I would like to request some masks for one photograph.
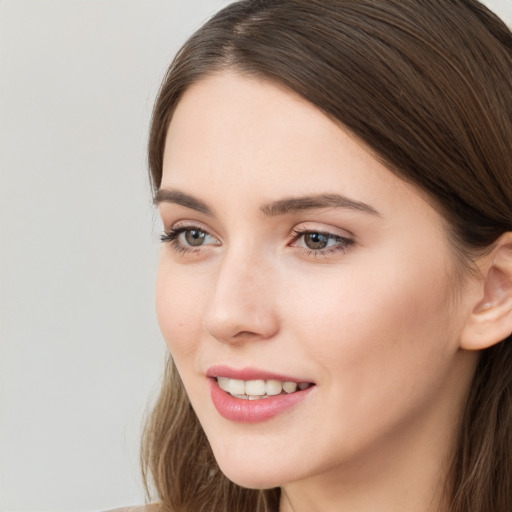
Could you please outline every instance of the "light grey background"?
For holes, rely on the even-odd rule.
[[[96,511],[145,501],[138,470],[138,446],[141,422],[146,404],[156,394],[165,351],[153,311],[153,287],[157,262],[159,226],[151,205],[145,160],[147,130],[152,104],[163,73],[175,51],[190,33],[227,0],[0,0],[0,512]],[[512,0],[488,0],[489,5],[512,23]]]

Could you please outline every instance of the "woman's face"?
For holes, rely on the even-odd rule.
[[[469,310],[461,290],[465,283],[454,283],[454,266],[443,220],[415,188],[393,175],[341,127],[299,96],[278,85],[230,73],[212,75],[190,87],[178,105],[168,131],[159,204],[165,232],[157,283],[158,320],[192,403],[223,472],[234,481],[247,487],[268,487],[371,468],[378,472],[379,461],[416,457],[427,467],[435,450],[442,450],[453,429],[476,359],[459,349],[459,335]]]

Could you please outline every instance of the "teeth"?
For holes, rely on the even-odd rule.
[[[229,393],[233,395],[241,395],[245,394],[245,382],[242,380],[234,379],[230,379],[229,382]]]
[[[298,390],[303,390],[309,388],[310,384],[306,382],[298,383],[289,381],[283,382],[273,379],[267,381],[261,380],[255,380],[245,381],[237,379],[231,379],[224,377],[216,377],[220,388],[235,397],[243,399],[255,400],[277,395],[281,394],[283,391],[288,394],[296,392]]]
[[[217,377],[217,381],[220,388],[225,391],[228,392],[229,392],[229,380],[231,379],[224,377]]]
[[[254,395],[261,396],[266,394],[266,386],[264,380],[253,380],[245,382],[245,394],[250,395]]]
[[[283,390],[287,393],[292,393],[296,391],[297,389],[297,384],[294,382],[285,382],[283,385]]]
[[[283,388],[281,382],[277,380],[270,380],[266,382],[266,394],[271,396],[280,394],[281,393]]]

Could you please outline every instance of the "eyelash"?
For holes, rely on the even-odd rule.
[[[312,235],[319,235],[326,238],[327,240],[336,242],[335,245],[330,246],[320,249],[313,249],[305,247],[300,247],[300,249],[305,250],[307,256],[312,257],[326,256],[335,253],[345,253],[355,242],[353,239],[345,237],[328,232],[311,229],[297,229],[297,228],[292,231],[292,245],[298,243],[300,239],[309,234]]]
[[[164,232],[160,237],[161,243],[170,243],[173,249],[178,253],[193,253],[197,252],[201,250],[201,246],[196,247],[184,245],[179,242],[179,237],[180,235],[189,231],[197,231],[206,235],[208,235],[207,231],[196,226],[184,226],[182,227],[178,227],[172,228],[168,231]]]
[[[325,256],[335,253],[346,253],[355,242],[353,239],[318,230],[306,229],[294,229],[291,234],[291,241],[289,245],[296,247],[305,252],[307,257],[314,257]],[[163,233],[160,238],[162,243],[170,243],[172,247],[179,254],[196,253],[202,250],[200,246],[195,247],[180,243],[179,238],[181,234],[191,231],[196,231],[208,236],[212,236],[205,230],[197,226],[185,226],[173,228]],[[312,235],[318,235],[326,238],[328,242],[333,240],[337,244],[319,249],[313,249],[305,247],[298,247],[299,240],[309,234]]]

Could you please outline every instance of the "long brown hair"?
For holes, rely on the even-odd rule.
[[[232,3],[211,19],[185,43],[168,70],[155,105],[149,141],[149,164],[154,190],[160,186],[165,138],[172,113],[187,87],[207,74],[226,69],[279,82],[295,91],[357,135],[392,172],[423,190],[449,223],[454,248],[463,268],[470,267],[476,250],[490,247],[501,234],[512,230],[512,34],[503,22],[476,0],[248,0]],[[143,473],[147,483],[151,478],[164,508],[177,512],[267,512],[279,510],[279,489],[259,491],[241,488],[222,476],[173,364],[169,358],[161,394],[148,421],[142,451]],[[482,353],[464,409],[447,492],[451,512],[512,512],[512,343],[510,337]]]

